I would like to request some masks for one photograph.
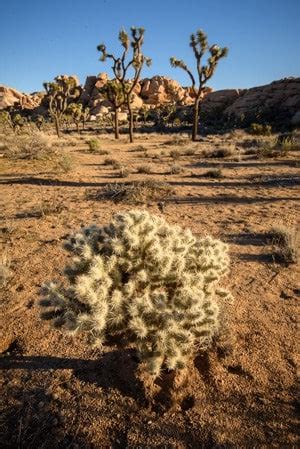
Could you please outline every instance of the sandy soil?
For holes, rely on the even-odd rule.
[[[282,448],[297,448],[296,381],[297,359],[296,336],[296,304],[300,294],[299,265],[279,265],[273,257],[274,249],[264,235],[276,221],[295,226],[299,217],[300,183],[299,152],[277,159],[255,159],[239,154],[222,159],[201,158],[203,151],[233,144],[238,148],[246,136],[239,132],[234,136],[211,136],[194,145],[186,139],[176,142],[170,136],[150,135],[137,137],[135,144],[129,144],[123,135],[118,143],[107,136],[99,136],[102,148],[109,151],[109,156],[90,153],[84,136],[67,138],[60,151],[71,154],[75,162],[74,168],[66,175],[51,171],[46,163],[33,161],[13,161],[2,158],[0,163],[1,215],[0,239],[2,248],[11,260],[11,276],[1,292],[0,313],[1,346],[0,351],[0,447],[7,448],[231,448],[237,447]],[[230,275],[225,282],[235,297],[235,303],[229,307],[230,333],[233,349],[227,352],[214,350],[197,356],[191,379],[190,392],[175,409],[164,410],[147,403],[143,386],[136,375],[137,363],[131,348],[121,351],[114,346],[106,346],[104,353],[88,348],[83,338],[73,338],[53,330],[40,319],[36,303],[40,286],[44,281],[59,278],[68,254],[61,248],[64,237],[84,224],[108,222],[115,211],[131,209],[131,205],[93,199],[90,193],[110,183],[150,178],[166,181],[174,187],[174,195],[165,204],[163,215],[171,223],[178,223],[199,235],[208,233],[229,243],[232,262]],[[102,164],[107,157],[114,157],[133,172],[127,179],[116,178],[117,170]],[[168,174],[173,160],[167,156],[171,150],[185,151],[194,148],[195,154],[181,156],[175,163],[183,167],[183,172],[177,175]],[[212,179],[202,176],[206,171],[221,165],[224,178]],[[142,206],[157,214],[162,214],[155,200]],[[150,164],[152,174],[136,174],[136,167]],[[154,159],[148,156],[160,155],[162,150],[167,155]],[[136,151],[141,144],[148,151]]]

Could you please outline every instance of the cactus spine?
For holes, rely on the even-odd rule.
[[[188,230],[184,230],[177,226],[167,224],[163,218],[150,215],[147,211],[133,210],[128,212],[116,214],[109,225],[103,227],[91,226],[83,229],[67,240],[65,247],[74,254],[73,265],[65,269],[70,285],[66,287],[51,282],[43,287],[40,304],[43,309],[41,317],[52,321],[54,327],[64,329],[75,333],[80,331],[87,332],[92,342],[100,346],[108,336],[121,334],[136,345],[141,359],[150,373],[157,378],[162,368],[177,369],[185,367],[187,362],[193,355],[196,348],[208,347],[219,328],[219,311],[231,294],[217,286],[219,279],[228,272],[229,260],[227,252],[227,245],[210,237],[197,238]]]

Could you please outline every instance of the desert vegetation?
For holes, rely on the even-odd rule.
[[[122,48],[120,56],[110,53],[104,43],[98,46],[102,61],[113,63],[114,80],[101,75],[90,81],[92,86],[110,106],[93,116],[93,108],[87,93],[73,76],[59,76],[45,86],[46,90],[37,109],[28,110],[19,103],[0,112],[1,255],[0,260],[1,317],[0,362],[0,446],[7,448],[102,448],[186,448],[267,447],[296,447],[296,407],[294,395],[297,375],[296,332],[296,307],[299,296],[299,160],[300,136],[298,127],[265,119],[272,117],[251,111],[248,117],[231,118],[229,113],[220,125],[202,124],[208,83],[228,49],[209,44],[203,30],[191,35],[190,42],[196,61],[196,76],[183,61],[171,58],[172,65],[183,69],[192,80],[192,88],[184,90],[169,82],[164,84],[167,101],[155,105],[147,104],[151,80],[141,81],[141,72],[151,61],[143,53],[144,28],[131,28],[130,33],[120,30],[119,39]],[[201,62],[208,52],[207,64]]]

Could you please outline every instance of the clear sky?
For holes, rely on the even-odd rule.
[[[105,43],[108,49],[118,53],[121,49],[117,38],[120,28],[128,29],[132,26],[143,26],[146,30],[145,36],[144,53],[153,59],[152,67],[144,69],[143,77],[150,77],[159,74],[178,80],[182,85],[189,85],[189,77],[180,69],[171,68],[169,62],[170,56],[175,56],[179,59],[183,59],[193,68],[195,63],[189,44],[189,35],[200,28],[207,32],[210,44],[216,43],[230,48],[228,57],[220,61],[218,68],[209,85],[215,89],[232,88],[244,88],[265,84],[277,79],[290,76],[300,76],[300,0],[182,0],[177,2],[169,0],[81,0],[0,0],[0,83],[10,86],[25,92],[42,90],[42,82],[51,80],[58,74],[77,74],[82,84],[87,75],[94,75],[104,71],[110,73],[110,64],[98,62],[99,55],[95,47],[100,43]]]

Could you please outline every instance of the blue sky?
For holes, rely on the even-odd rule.
[[[169,62],[170,55],[183,59],[193,68],[195,64],[189,44],[189,35],[201,27],[207,33],[210,42],[229,47],[229,56],[221,61],[209,85],[215,89],[234,88],[245,88],[268,83],[274,80],[289,76],[300,76],[300,41],[299,37],[300,7],[300,0],[183,0],[179,2],[167,0],[138,1],[98,0],[79,1],[73,0],[0,0],[0,82],[25,92],[42,90],[42,82],[52,80],[57,74],[76,74],[83,83],[87,75],[94,75],[103,71],[110,72],[110,64],[98,62],[99,55],[96,49],[97,44],[104,42],[109,50],[120,52],[120,46],[117,39],[119,28],[129,29],[132,25],[146,28],[144,51],[153,61],[151,68],[144,68],[143,77],[149,77],[159,74],[178,80],[183,85],[190,84],[187,75],[180,69],[171,68]]]

